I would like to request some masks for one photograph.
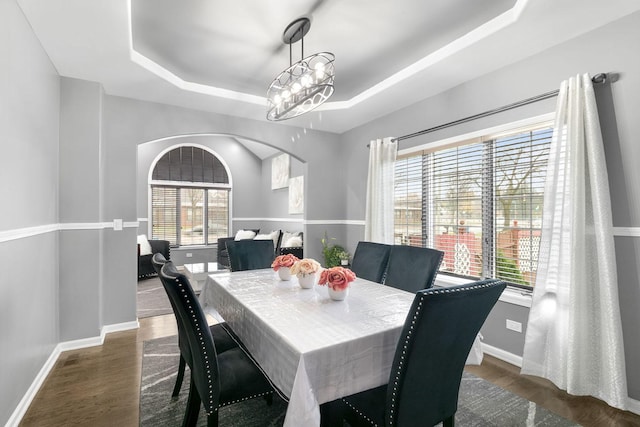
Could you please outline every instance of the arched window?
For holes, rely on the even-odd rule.
[[[152,238],[167,240],[174,246],[191,245],[205,245],[215,243],[218,237],[225,237],[229,235],[229,195],[231,188],[226,168],[215,155],[201,148],[190,146],[181,146],[167,152],[157,162],[152,173],[151,189],[152,197]]]

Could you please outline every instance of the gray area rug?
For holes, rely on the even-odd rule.
[[[157,277],[140,279],[137,283],[137,317],[142,318],[169,314],[173,312],[168,298],[159,278]]]
[[[460,389],[458,409],[456,416],[456,425],[463,427],[558,426],[574,426],[578,425],[491,383],[465,372]],[[189,388],[189,372],[187,368],[179,399],[172,399],[171,394],[176,378],[179,355],[176,336],[144,341],[140,405],[140,425],[144,427],[159,426],[180,426],[183,417]],[[269,407],[263,399],[255,399],[226,407],[221,409],[219,415],[220,426],[243,427],[269,427],[282,426],[287,404],[274,395],[274,403]],[[201,409],[198,426],[206,426],[206,416]]]

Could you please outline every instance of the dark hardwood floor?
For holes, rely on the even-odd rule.
[[[21,422],[20,426],[116,426],[120,427],[137,426],[139,419],[139,397],[143,344],[145,340],[176,334],[177,330],[173,314],[140,319],[140,329],[109,334],[102,346],[65,352],[61,354],[54,368],[44,383]],[[585,426],[603,427],[614,426],[640,426],[640,416],[612,408],[597,399],[571,396],[559,390],[549,382],[538,378],[520,375],[518,368],[487,355],[481,366],[468,367],[469,372],[534,402],[562,416]]]

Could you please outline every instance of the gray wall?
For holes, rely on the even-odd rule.
[[[640,12],[620,20],[529,58],[457,87],[382,118],[378,119],[342,135],[343,153],[350,165],[347,178],[348,196],[346,200],[348,219],[364,219],[365,202],[361,195],[365,194],[367,169],[366,143],[373,138],[403,135],[496,108],[558,88],[561,81],[571,76],[587,72],[593,75],[602,72],[619,73],[619,80],[608,86],[596,88],[603,129],[610,182],[614,227],[640,227],[640,170],[637,166],[640,150],[637,138],[640,133],[640,122],[637,117],[640,110],[640,57],[637,52],[640,41]],[[639,237],[615,237],[618,264],[619,290],[623,324],[630,396],[640,400],[640,370],[635,362],[640,359],[640,340],[637,330],[640,320]],[[440,139],[522,119],[553,111],[555,107],[555,100],[538,103],[469,123],[401,142],[400,150]],[[482,331],[486,343],[521,356],[525,334],[515,334],[505,329],[505,319],[524,321],[528,318],[528,309],[510,304],[499,302]],[[348,235],[359,233],[360,227],[353,226]]]
[[[58,138],[60,91],[58,75],[15,2],[2,0],[0,4],[0,144],[2,151],[0,158],[0,198],[2,205],[0,212],[0,256],[5,267],[0,287],[0,411],[0,426],[5,424],[59,341],[58,310],[58,233],[54,231],[38,233],[29,237],[20,232],[25,228],[38,227],[53,228],[58,222]]]
[[[61,78],[60,124],[60,145],[59,149],[60,169],[60,197],[59,222],[66,223],[95,224],[100,222],[101,195],[100,189],[100,109],[102,93],[101,86],[97,83]],[[61,230],[60,235],[60,308],[61,342],[100,335],[102,325],[100,298],[102,278],[100,274],[102,261],[101,254],[100,229],[76,230]],[[98,286],[87,286],[87,282]]]

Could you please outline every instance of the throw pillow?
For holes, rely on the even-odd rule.
[[[239,240],[253,239],[256,235],[255,231],[249,230],[239,230],[236,234],[234,238],[234,240],[238,241]]]
[[[302,237],[298,234],[284,233],[286,234],[282,237],[282,241],[284,242],[281,246],[284,248],[298,248],[302,246]],[[286,235],[289,234],[289,236]]]
[[[299,236],[300,234],[300,232],[289,232],[285,231],[283,234],[282,238],[282,242],[281,246],[284,247],[289,247],[287,244],[288,241],[293,237]]]
[[[146,236],[147,235],[138,235],[137,238],[137,242],[140,246],[140,254],[141,256],[146,255],[151,255],[152,253],[152,249],[150,244]]]

